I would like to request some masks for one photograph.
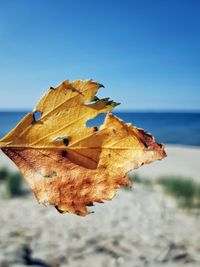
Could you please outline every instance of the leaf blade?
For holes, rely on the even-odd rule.
[[[78,81],[73,82],[65,81],[56,88],[49,89],[36,106],[34,113],[28,113],[16,127],[8,134],[0,140],[0,147],[5,154],[18,166],[35,195],[39,203],[54,205],[60,212],[70,212],[80,215],[84,215],[88,214],[87,207],[94,203],[112,199],[114,196],[118,187],[122,185],[130,185],[130,180],[125,176],[128,171],[135,169],[146,163],[150,163],[154,161],[166,157],[164,146],[158,144],[152,136],[142,130],[130,125],[126,124],[120,119],[110,113],[116,103],[107,98],[103,99],[96,98],[96,94],[101,85],[91,81]],[[107,113],[106,118],[98,131],[93,127],[90,128],[86,126],[86,122],[102,113]],[[41,113],[41,117],[37,119],[33,116],[35,111]]]

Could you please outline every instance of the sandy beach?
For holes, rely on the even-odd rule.
[[[20,266],[27,266],[28,262],[35,266],[70,266],[74,267],[95,266],[100,267],[117,266],[137,267],[150,266],[154,267],[161,266],[171,267],[180,266],[196,267],[200,265],[200,218],[198,213],[185,211],[177,207],[175,200],[164,193],[160,187],[149,188],[136,183],[131,190],[120,189],[113,201],[95,205],[92,209],[95,213],[83,218],[68,214],[61,215],[52,207],[46,207],[38,205],[32,194],[22,197],[14,198],[9,200],[5,199],[0,199],[0,208],[1,212],[0,221],[0,267],[9,266],[15,267]],[[180,147],[166,146],[168,158],[144,167],[137,171],[140,175],[154,179],[162,175],[178,175],[190,177],[200,181],[199,172],[200,149],[191,147]],[[1,154],[0,159],[0,167],[8,166],[13,172],[16,168],[6,157]]]
[[[195,179],[195,180],[200,182],[200,165],[199,167],[200,159],[200,148],[198,147],[186,146],[168,146],[170,145],[166,146],[167,157],[163,160],[155,162],[149,165],[145,165],[135,172],[141,174],[141,176],[143,176],[151,178],[156,178],[160,176],[166,175],[170,176],[171,175],[177,175],[184,176],[186,177]]]

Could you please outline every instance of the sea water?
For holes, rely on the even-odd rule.
[[[169,144],[191,145],[196,146],[200,146],[200,113],[196,112],[145,112],[114,112],[114,114],[122,119],[126,122],[130,122],[135,126],[144,129],[155,136],[157,141],[162,143]],[[22,118],[27,112],[21,111],[19,112],[0,112],[0,139],[11,130]],[[91,121],[86,125],[90,126],[98,126],[103,122],[104,116],[98,116],[97,118]]]

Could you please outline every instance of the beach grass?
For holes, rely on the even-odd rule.
[[[195,208],[200,208],[200,183],[195,182],[192,178],[188,177],[180,176],[171,176],[173,175],[165,176],[161,176],[157,179],[152,179],[140,176],[140,175],[132,173],[131,174],[130,172],[129,177],[133,183],[133,186],[135,183],[147,187],[145,188],[153,189],[154,185],[159,185],[163,188],[165,193],[175,198],[179,207],[184,208],[190,209]]]
[[[142,183],[142,179],[140,175],[132,173],[131,173],[127,175],[133,183]]]
[[[192,178],[179,176],[161,176],[157,181],[163,188],[166,193],[176,198],[177,201],[179,206],[183,208],[196,208],[200,207],[200,183],[195,182]]]
[[[0,168],[0,179],[1,185],[3,182],[5,190],[4,191],[4,197],[9,198],[20,196],[21,196],[24,194],[23,185],[23,180],[19,172],[11,172],[7,169],[6,168],[2,168],[1,170]]]
[[[135,183],[140,184],[144,186],[148,189],[152,189],[153,187],[153,182],[149,179],[145,177],[142,177],[138,174],[137,174],[132,173],[128,174],[128,176],[131,180],[134,186]]]
[[[5,181],[8,176],[9,176],[9,172],[7,168],[3,167],[5,168],[1,168],[0,171],[0,181]]]
[[[14,174],[10,174],[7,176],[6,183],[6,188],[7,196],[10,197],[14,197],[19,196],[23,194],[22,185],[22,178],[20,174],[18,173],[12,173]]]
[[[146,187],[148,189],[152,189],[157,184],[163,187],[165,193],[175,198],[179,206],[183,208],[200,208],[200,183],[195,182],[192,178],[188,177],[178,176],[162,176],[157,179],[152,180],[148,178],[141,176],[137,174],[130,173],[128,176],[134,184],[139,184]],[[19,172],[14,172],[14,173],[10,171],[6,168],[0,168],[0,183],[5,185],[5,189],[4,196],[7,198],[22,196],[24,195],[23,180]]]

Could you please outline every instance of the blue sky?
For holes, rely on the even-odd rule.
[[[101,90],[98,96],[109,96],[121,104],[120,109],[139,110],[192,110],[200,110],[200,1],[188,0],[162,0],[158,1],[140,0],[134,1],[120,0],[78,0],[0,0],[0,109],[32,109],[46,89],[51,86],[55,86],[63,80],[85,79],[92,78],[104,84],[106,88]]]

